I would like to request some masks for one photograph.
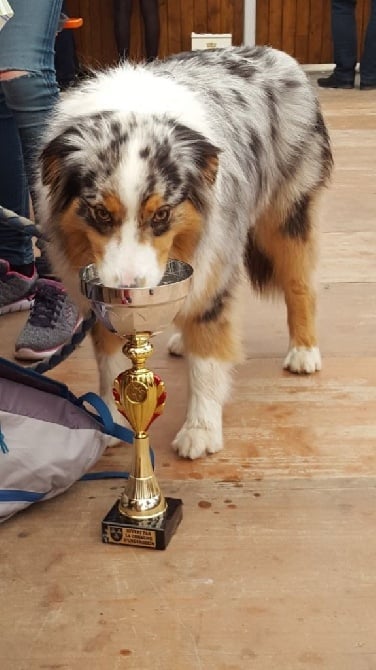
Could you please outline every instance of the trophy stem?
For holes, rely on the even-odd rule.
[[[164,498],[153,469],[150,453],[149,437],[147,431],[149,426],[163,411],[166,396],[164,384],[160,378],[144,366],[153,349],[149,341],[151,332],[138,332],[129,336],[123,348],[123,352],[132,362],[132,368],[124,371],[114,381],[113,395],[119,412],[126,417],[135,432],[133,443],[133,461],[130,474],[121,497],[112,507],[102,522],[102,537],[104,542],[161,549],[165,549],[182,518],[182,500],[173,498]]]
[[[166,502],[155,476],[150,455],[149,437],[147,431],[152,422],[163,410],[165,402],[165,390],[163,382],[151,371],[145,367],[146,361],[153,352],[153,347],[149,340],[151,336],[151,332],[145,331],[129,335],[123,348],[123,352],[132,362],[132,367],[119,375],[114,382],[114,396],[119,410],[128,420],[135,432],[133,444],[133,462],[128,480],[119,502],[119,513],[133,520],[154,519],[164,514],[166,510]]]
[[[133,443],[134,447],[134,457],[133,466],[125,487],[119,502],[119,510],[121,514],[131,519],[148,519],[157,517],[165,513],[167,505],[153,470],[150,454],[149,438],[146,433],[140,433],[135,436]]]

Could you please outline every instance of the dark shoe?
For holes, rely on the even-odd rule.
[[[328,77],[317,79],[317,85],[323,88],[346,89],[354,89],[354,81],[344,81],[339,79],[335,73],[333,73]]]
[[[364,83],[360,82],[360,90],[376,90],[376,82],[374,83]]]

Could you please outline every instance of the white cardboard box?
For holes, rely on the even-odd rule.
[[[220,48],[226,47],[232,45],[232,34],[209,34],[211,33],[204,34],[192,32],[191,35],[192,46],[192,50],[200,50]]]

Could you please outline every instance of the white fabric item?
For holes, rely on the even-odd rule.
[[[0,453],[0,490],[23,491],[30,494],[44,494],[43,500],[56,496],[67,489],[94,465],[106,448],[108,437],[97,428],[93,419],[93,428],[71,428],[55,423],[6,412],[0,409],[0,423],[4,441],[7,449],[7,453]],[[29,506],[33,501],[29,499],[22,501],[22,493],[19,501],[0,501],[0,523],[16,512]],[[78,412],[83,410],[76,408]]]
[[[0,30],[3,28],[7,21],[13,17],[14,13],[12,8],[7,0],[0,0]]]
[[[4,521],[18,511],[40,500],[45,500],[63,492],[83,476],[101,456],[107,446],[109,436],[128,443],[133,442],[133,432],[114,422],[108,407],[95,393],[88,393],[78,398],[63,384],[4,359],[0,358],[0,522]],[[116,473],[125,477],[127,473]],[[101,473],[106,476],[111,473]]]

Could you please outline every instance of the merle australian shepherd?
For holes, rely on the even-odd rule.
[[[312,277],[315,261],[315,206],[318,195],[330,177],[332,158],[328,136],[314,91],[296,61],[282,52],[265,47],[242,47],[186,53],[145,65],[124,64],[96,75],[63,96],[45,133],[38,167],[39,219],[49,239],[49,255],[54,269],[78,304],[83,300],[79,290],[79,268],[94,262],[104,283],[113,286],[130,285],[142,278],[144,285],[155,286],[161,280],[168,258],[182,259],[194,267],[192,288],[176,323],[178,331],[170,340],[170,352],[188,356],[189,396],[186,419],[173,444],[179,455],[193,459],[222,449],[222,407],[229,392],[231,369],[239,356],[239,329],[236,314],[236,297],[243,268],[257,291],[280,290],[286,301],[290,344],[283,366],[294,373],[314,373],[322,365],[315,330],[315,294]],[[111,392],[113,379],[124,366],[121,341],[97,322],[93,334],[102,394],[118,419]]]

